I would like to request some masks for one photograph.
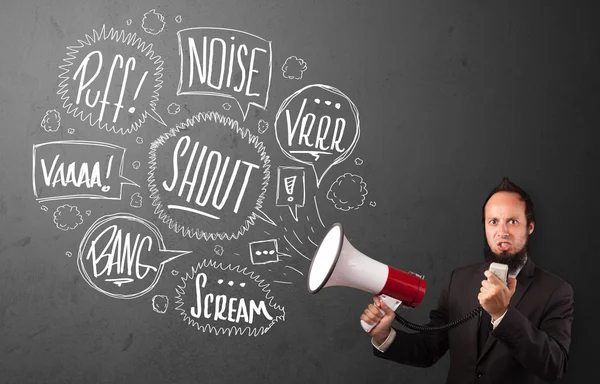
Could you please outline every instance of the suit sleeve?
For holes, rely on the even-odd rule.
[[[572,287],[568,283],[564,283],[552,293],[546,307],[538,330],[531,322],[514,307],[509,307],[504,318],[492,333],[498,340],[506,345],[513,353],[516,359],[526,368],[541,378],[547,381],[559,380],[566,371],[571,337],[574,303]]]
[[[396,336],[393,342],[384,353],[373,347],[374,356],[404,364],[419,367],[429,367],[436,363],[448,350],[448,331],[422,332],[408,333],[393,327],[396,332]],[[430,311],[430,321],[425,325],[430,326],[436,326],[443,325],[448,323],[448,292],[452,279],[452,275],[447,285],[443,288],[438,300],[438,305],[436,309]]]

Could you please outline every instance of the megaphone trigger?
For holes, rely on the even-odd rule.
[[[394,311],[403,303],[401,301],[397,300],[392,297],[383,294],[378,296],[381,300],[383,302],[391,309]],[[369,324],[362,320],[360,320],[361,325],[364,331],[368,333],[375,327],[378,323]],[[384,309],[379,308],[379,310],[382,315],[386,313],[382,310]]]

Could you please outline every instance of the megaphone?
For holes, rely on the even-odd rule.
[[[314,294],[318,292],[324,287],[343,286],[359,289],[379,296],[394,310],[401,305],[408,308],[415,308],[421,303],[426,291],[426,283],[423,277],[413,272],[404,272],[370,258],[354,248],[344,235],[343,226],[339,223],[335,223],[329,229],[314,254],[310,267],[308,277],[308,290]],[[361,324],[366,332],[370,331],[375,324],[370,326],[361,320]]]

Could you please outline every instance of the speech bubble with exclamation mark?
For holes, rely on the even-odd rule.
[[[122,185],[133,185],[139,188],[137,184],[123,176],[123,168],[126,149],[109,143],[73,140],[67,141],[58,141],[39,144],[33,146],[33,188],[35,196],[39,202],[64,199],[83,198],[121,200]]]
[[[77,40],[80,44],[67,47],[67,52],[59,77],[60,81],[58,93],[61,98],[63,108],[70,114],[93,126],[97,126],[105,130],[123,134],[138,131],[148,118],[152,118],[159,123],[166,126],[162,118],[156,111],[156,103],[159,98],[159,91],[162,87],[162,74],[164,61],[157,53],[152,44],[144,41],[136,34],[105,27],[85,35],[85,39]]]
[[[305,171],[303,167],[280,166],[278,169],[278,177],[276,199],[276,206],[287,206],[295,220],[298,221],[298,215],[297,213],[298,207],[304,207],[305,203]]]

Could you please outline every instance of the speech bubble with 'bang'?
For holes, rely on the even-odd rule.
[[[152,290],[157,283],[164,269],[165,264],[191,252],[185,251],[166,250],[162,235],[155,225],[144,219],[128,213],[117,213],[100,217],[86,232],[80,244],[77,261],[79,270],[85,281],[93,288],[111,297],[121,299],[133,299],[141,296]]]
[[[100,31],[94,30],[82,40],[78,40],[79,45],[67,46],[67,57],[62,60],[66,63],[58,67],[63,71],[58,76],[61,81],[57,92],[63,102],[63,108],[71,115],[107,131],[124,134],[138,130],[149,116],[161,124],[166,125],[155,109],[162,83],[162,74],[164,62],[160,56],[155,54],[153,44],[146,43],[135,33],[130,33],[112,28],[108,31],[104,24]]]

